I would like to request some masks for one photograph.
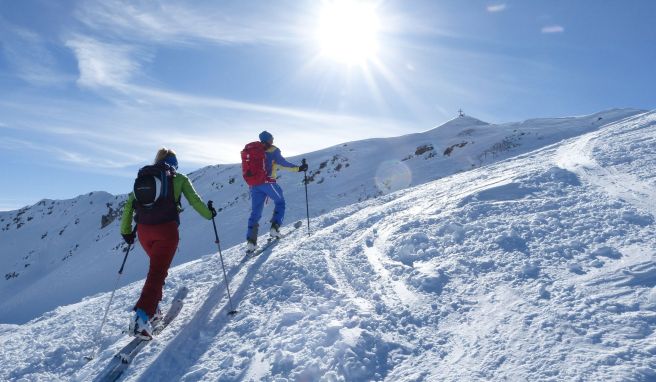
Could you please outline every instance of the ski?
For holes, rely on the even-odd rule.
[[[126,345],[113,357],[108,366],[95,380],[97,382],[114,382],[121,376],[135,357],[151,340],[147,340],[139,338],[134,338],[131,342]],[[189,290],[185,287],[181,287],[177,292],[169,309],[164,317],[159,322],[153,330],[153,336],[162,332],[177,316],[180,312],[183,306],[183,301]]]
[[[302,226],[302,221],[297,221],[287,232],[283,233],[280,237],[267,239],[267,242],[253,251],[246,251],[246,256],[242,262],[244,262],[251,258],[259,255],[276,244],[282,239],[294,232]]]

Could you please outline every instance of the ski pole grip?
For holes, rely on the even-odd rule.
[[[123,272],[126,262],[128,256],[132,247],[132,244],[129,244],[126,250],[125,255],[118,273],[120,276]]]

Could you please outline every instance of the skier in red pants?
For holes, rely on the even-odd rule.
[[[176,172],[178,165],[175,151],[163,148],[158,151],[154,165],[146,166],[140,170],[134,185],[134,192],[130,193],[121,219],[121,233],[127,244],[133,244],[136,236],[150,259],[149,269],[141,295],[134,308],[135,315],[130,322],[130,333],[137,337],[151,339],[154,324],[162,317],[157,305],[162,298],[162,289],[178,245],[179,237],[178,229],[180,197],[183,193],[189,203],[200,215],[209,220],[217,214],[214,208],[207,206],[198,195],[187,177]],[[132,229],[133,212],[137,225],[136,235]]]

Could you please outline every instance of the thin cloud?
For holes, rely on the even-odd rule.
[[[348,115],[340,115],[313,110],[296,108],[287,108],[264,104],[251,103],[236,101],[218,97],[206,97],[168,91],[160,89],[133,85],[126,85],[123,89],[126,93],[131,95],[136,99],[142,99],[151,104],[157,104],[163,107],[180,107],[182,106],[197,109],[223,109],[244,112],[248,114],[256,114],[309,121],[325,124],[328,123],[338,125],[358,124],[371,119]]]
[[[74,15],[81,24],[65,44],[75,52],[80,74],[78,85],[97,89],[105,87],[120,91],[140,70],[143,64],[149,61],[152,57],[148,52],[154,50],[156,45],[173,46],[177,45],[214,43],[227,45],[280,42],[297,38],[298,33],[290,23],[278,22],[280,17],[288,17],[284,11],[280,13],[276,22],[273,22],[270,7],[259,7],[244,14],[244,9],[233,9],[245,6],[240,4],[232,6],[212,7],[187,7],[166,0],[143,2],[122,0],[84,1],[75,9]]]
[[[488,5],[487,7],[487,11],[491,13],[494,13],[504,11],[507,7],[508,6],[504,3],[500,3],[502,4],[496,4]]]
[[[262,130],[272,131],[283,145],[288,156],[309,152],[348,141],[369,138],[373,136],[390,136],[418,130],[416,126],[394,120],[352,115],[340,115],[305,109],[279,107],[271,105],[242,103],[219,98],[210,98],[128,86],[124,97],[132,96],[146,101],[136,109],[133,102],[118,102],[105,106],[69,101],[54,102],[46,99],[22,98],[14,102],[0,102],[0,111],[11,125],[18,123],[26,138],[21,141],[0,139],[0,146],[24,153],[34,152],[36,156],[46,154],[61,166],[79,166],[90,172],[95,168],[100,174],[150,162],[159,146],[174,147],[184,160],[184,167],[190,170],[207,165],[239,162],[238,154],[245,143],[254,140]],[[57,142],[67,142],[66,152],[57,150]],[[71,113],[70,110],[83,110],[83,113]],[[312,126],[317,133],[310,132],[307,126]]]
[[[80,151],[72,150],[65,150],[55,145],[39,143],[22,139],[3,137],[0,147],[7,150],[20,151],[22,152],[27,150],[35,152],[39,152],[44,154],[51,155],[53,160],[57,161],[66,162],[73,165],[77,168],[80,166],[88,168],[117,169],[123,168],[130,164],[107,158],[100,157],[92,153],[86,154]],[[48,161],[50,164],[52,161]]]
[[[120,88],[126,84],[141,67],[141,61],[149,59],[148,55],[144,55],[142,50],[132,45],[105,43],[86,36],[76,36],[66,41],[66,45],[73,50],[77,59],[80,75],[78,81],[79,86],[94,88],[101,87]]]
[[[292,34],[286,23],[272,22],[271,9],[265,9],[259,12],[252,10],[245,12],[236,12],[227,4],[219,8],[199,8],[193,9],[170,2],[163,1],[140,2],[121,0],[108,0],[103,2],[93,1],[84,2],[76,10],[75,15],[78,20],[92,30],[103,35],[123,39],[128,36],[135,41],[148,41],[168,44],[187,43],[200,40],[223,44],[244,44],[288,40]]]
[[[549,25],[551,26],[546,26],[541,29],[541,32],[544,34],[563,33],[565,30],[563,26],[559,25]]]
[[[0,43],[1,49],[9,64],[16,76],[33,85],[42,86],[46,86],[59,85],[73,79],[61,71],[53,55],[47,47],[47,43],[41,36],[34,32],[11,24],[0,16]]]

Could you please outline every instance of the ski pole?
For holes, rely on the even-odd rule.
[[[233,315],[239,312],[234,309],[229,288],[229,284],[227,278],[223,259],[221,249],[218,233],[214,217],[214,214],[212,214],[212,220],[215,236],[215,242],[217,245],[220,257],[226,288],[231,310],[228,313],[228,315]],[[213,210],[213,202],[208,200],[208,206],[210,210]]]
[[[103,328],[112,302],[121,277],[130,251],[132,247],[132,244],[128,244],[126,252],[120,268],[108,303],[104,313],[102,321],[97,331],[95,341],[96,345],[93,352],[90,356],[85,356],[84,358],[89,361],[95,358],[98,348],[99,339]],[[136,225],[133,232],[133,234],[136,230]]]
[[[305,186],[306,206],[307,225],[308,229],[308,236],[310,236],[310,226],[309,211],[308,192],[307,183],[308,185],[307,174],[307,170],[308,169],[304,170],[304,182]],[[302,160],[302,164],[306,166],[306,160],[304,157]]]

